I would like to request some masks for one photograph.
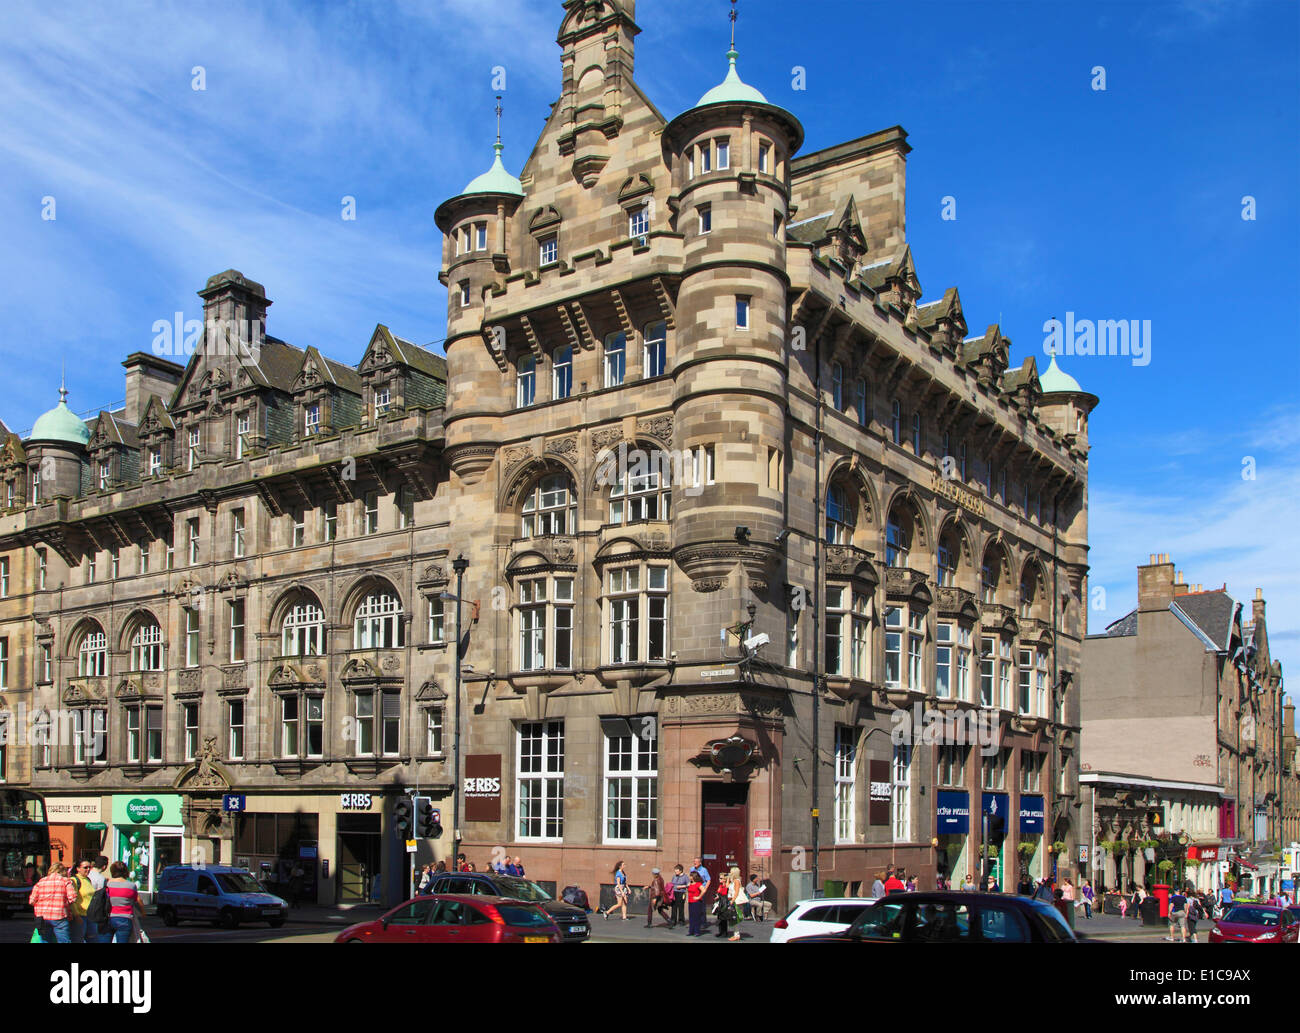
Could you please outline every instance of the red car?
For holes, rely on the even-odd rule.
[[[562,943],[560,931],[546,913],[534,904],[493,896],[436,895],[413,898],[376,920],[351,926],[337,936],[335,943],[405,942],[436,943]]]
[[[1222,918],[1218,919],[1209,933],[1208,943],[1232,942],[1279,943],[1300,943],[1300,915],[1290,910],[1274,906],[1251,904],[1240,904],[1232,907]]]

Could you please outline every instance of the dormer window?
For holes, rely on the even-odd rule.
[[[321,414],[321,408],[319,403],[313,403],[306,407],[304,430],[306,436],[316,435],[320,432]]]
[[[377,419],[387,413],[391,406],[391,397],[389,387],[385,387],[374,390],[374,402],[373,404],[374,416]]]
[[[199,457],[201,436],[199,427],[193,427],[188,432],[188,447],[187,470],[191,471],[195,469],[199,461]]]
[[[162,474],[162,451],[161,447],[154,447],[149,450],[148,463],[149,476],[157,476]]]
[[[239,459],[243,458],[247,444],[247,437],[250,431],[251,423],[251,416],[246,413],[238,416],[236,424],[236,449],[235,458]]]
[[[544,268],[557,263],[558,259],[558,239],[554,234],[541,239],[539,243],[539,258],[540,266]]]
[[[110,481],[111,462],[107,460],[98,462],[98,486],[100,491],[104,491],[108,489]]]

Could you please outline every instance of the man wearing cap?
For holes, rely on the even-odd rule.
[[[660,868],[656,867],[651,870],[653,878],[650,886],[648,895],[649,901],[648,906],[646,928],[652,928],[655,911],[659,913],[666,925],[671,925],[670,917],[666,900],[665,885]]]

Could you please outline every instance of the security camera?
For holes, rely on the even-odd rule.
[[[788,527],[779,532],[775,539],[776,544],[783,545],[790,535],[792,533]]]
[[[737,525],[734,533],[737,540],[744,540],[749,538],[750,534],[749,526]]]

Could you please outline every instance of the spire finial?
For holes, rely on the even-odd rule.
[[[495,110],[497,126],[496,127],[496,150],[499,152],[501,148],[501,117],[503,109],[501,104],[502,96],[497,94]]]
[[[66,360],[62,360],[61,367],[60,403],[65,405],[68,393],[66,386]]]
[[[729,13],[729,19],[731,23],[731,39],[730,50],[735,51],[735,32],[737,16],[737,0],[731,0],[731,9]]]

